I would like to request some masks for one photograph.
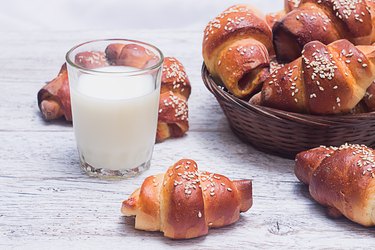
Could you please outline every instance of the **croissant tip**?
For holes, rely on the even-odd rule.
[[[57,119],[63,115],[63,113],[60,107],[59,103],[54,100],[42,100],[40,104],[40,109],[43,115],[44,119],[49,120]]]
[[[135,214],[131,211],[134,211],[136,207],[136,198],[132,197],[131,197],[128,199],[123,201],[122,204],[121,212],[126,216],[130,216]]]
[[[245,179],[241,180],[237,180],[233,181],[233,182],[237,189],[241,198],[241,205],[240,210],[241,212],[245,212],[249,210],[252,206],[253,205],[252,184],[252,180],[250,179]]]

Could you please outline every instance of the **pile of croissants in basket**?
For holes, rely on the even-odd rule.
[[[269,14],[264,17],[252,7],[247,5],[236,5],[227,9],[209,23],[205,30],[203,41],[203,55],[205,64],[212,77],[229,92],[235,96],[256,105],[260,105],[290,112],[320,115],[327,115],[370,112],[375,111],[375,54],[375,46],[371,46],[375,41],[375,0],[285,0],[285,9],[277,13]]]

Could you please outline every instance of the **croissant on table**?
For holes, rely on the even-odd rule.
[[[309,186],[309,191],[312,197],[320,204],[328,208],[328,212],[330,216],[337,217],[343,215],[349,219],[364,226],[370,227],[375,225],[375,159],[374,150],[363,145],[352,145],[346,144],[339,147],[321,147],[309,150],[301,153],[296,156],[295,174],[299,180]]]
[[[203,42],[203,55],[205,64],[212,76],[222,81],[225,86],[231,93],[240,98],[246,98],[258,90],[268,73],[269,61],[269,53],[273,54],[272,39],[272,32],[265,20],[248,5],[236,5],[227,9],[209,23],[206,27]]]
[[[251,208],[252,204],[252,182],[249,180],[244,180],[232,181],[220,174],[198,171],[198,165],[192,160],[186,159],[182,159],[169,168],[165,173],[148,177],[143,183],[127,200],[123,201],[121,211],[126,216],[135,216],[135,228],[140,230],[153,231],[159,231],[163,232],[165,237],[176,239],[187,239],[202,236],[207,234],[209,228],[216,228],[232,224],[238,220],[241,212],[245,212]]]
[[[346,39],[357,45],[369,45],[375,41],[375,2],[372,0],[316,0],[302,0],[297,8],[287,14],[274,24],[273,29],[273,42],[278,61],[285,62],[290,62],[300,56],[303,46],[309,42],[317,40],[325,44],[328,44],[341,39]]]
[[[315,114],[322,115],[350,113],[365,96],[367,90],[375,79],[375,46],[355,46],[347,40],[340,40],[327,45],[317,41],[311,42],[305,45],[300,58],[274,71],[265,81],[262,89],[260,93],[254,96],[250,102],[290,112]]]
[[[188,107],[187,102],[191,92],[191,85],[183,65],[176,58],[170,57],[165,57],[163,64],[161,86],[161,92],[159,104],[159,111],[156,141],[161,142],[169,138],[181,137],[189,130],[188,114]],[[89,51],[78,53],[75,58],[75,63],[78,65],[88,69],[93,69],[110,65],[123,65],[135,67],[141,69],[145,68],[157,60],[156,56],[150,51],[141,46],[134,44],[110,44],[104,52],[94,51]],[[38,105],[45,120],[54,120],[63,117],[68,121],[72,121],[69,82],[65,63],[56,78],[46,84],[38,93]]]

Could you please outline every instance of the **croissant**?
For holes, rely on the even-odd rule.
[[[161,92],[159,106],[159,112],[156,139],[157,142],[161,142],[169,138],[176,138],[181,137],[189,130],[188,113],[188,108],[187,101],[191,92],[191,86],[183,65],[176,58],[170,57],[166,57],[163,64],[161,86]]]
[[[215,228],[225,226],[236,222],[239,218],[240,212],[246,212],[252,205],[252,183],[250,180],[232,181],[222,175],[206,172],[199,172],[195,161],[187,159],[182,159],[169,168],[164,174],[160,174],[146,178],[141,187],[134,192],[127,200],[123,201],[121,211],[126,216],[135,216],[135,228],[140,230],[153,231],[159,231],[163,232],[165,237],[176,239],[187,239],[202,236],[207,234],[209,228]]]
[[[296,157],[295,174],[300,181],[308,185],[311,196],[319,203],[328,208],[329,215],[336,217],[343,215],[349,219],[364,226],[375,226],[375,165],[374,150],[362,145],[352,145],[346,144],[340,147],[320,147],[300,153]]]
[[[38,105],[41,111],[42,115],[45,120],[51,120],[58,119],[63,116],[67,121],[72,121],[69,83],[66,64],[64,63],[61,68],[56,78],[49,82],[38,92],[37,97],[38,101]],[[100,52],[93,51],[89,52],[82,52],[77,54],[75,58],[75,63],[83,67],[91,69],[92,68],[101,67],[107,65],[104,53]]]
[[[213,77],[220,79],[231,93],[240,98],[246,98],[259,89],[261,84],[266,76],[268,75],[269,55],[273,51],[272,44],[272,33],[270,28],[264,19],[260,17],[247,5],[236,5],[227,9],[209,23],[206,27],[203,42],[203,54],[205,65]]]
[[[357,45],[368,45],[375,41],[375,2],[371,0],[302,0],[298,8],[284,16],[281,20],[277,21],[273,28],[273,40],[274,46],[278,60],[282,62],[289,62],[299,57],[304,45],[312,41],[318,40],[325,44],[328,44],[341,39],[347,39]]]
[[[261,93],[260,104],[266,106],[291,112],[323,115],[343,113],[349,113],[361,100],[365,95],[367,89],[375,79],[375,46],[355,46],[347,40],[339,40],[329,45],[325,45],[321,42],[315,41],[306,44],[302,53],[302,57],[274,71],[265,81]]]

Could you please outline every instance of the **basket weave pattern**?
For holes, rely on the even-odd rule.
[[[209,91],[215,96],[226,116],[233,131],[241,140],[249,143],[260,150],[269,153],[278,155],[289,158],[294,158],[296,154],[302,151],[323,145],[335,146],[339,146],[345,143],[364,144],[371,147],[375,146],[375,112],[359,114],[353,114],[334,116],[319,116],[287,112],[271,108],[253,105],[232,95],[219,86],[210,75],[205,65],[203,63],[202,72],[202,77],[205,84]]]

